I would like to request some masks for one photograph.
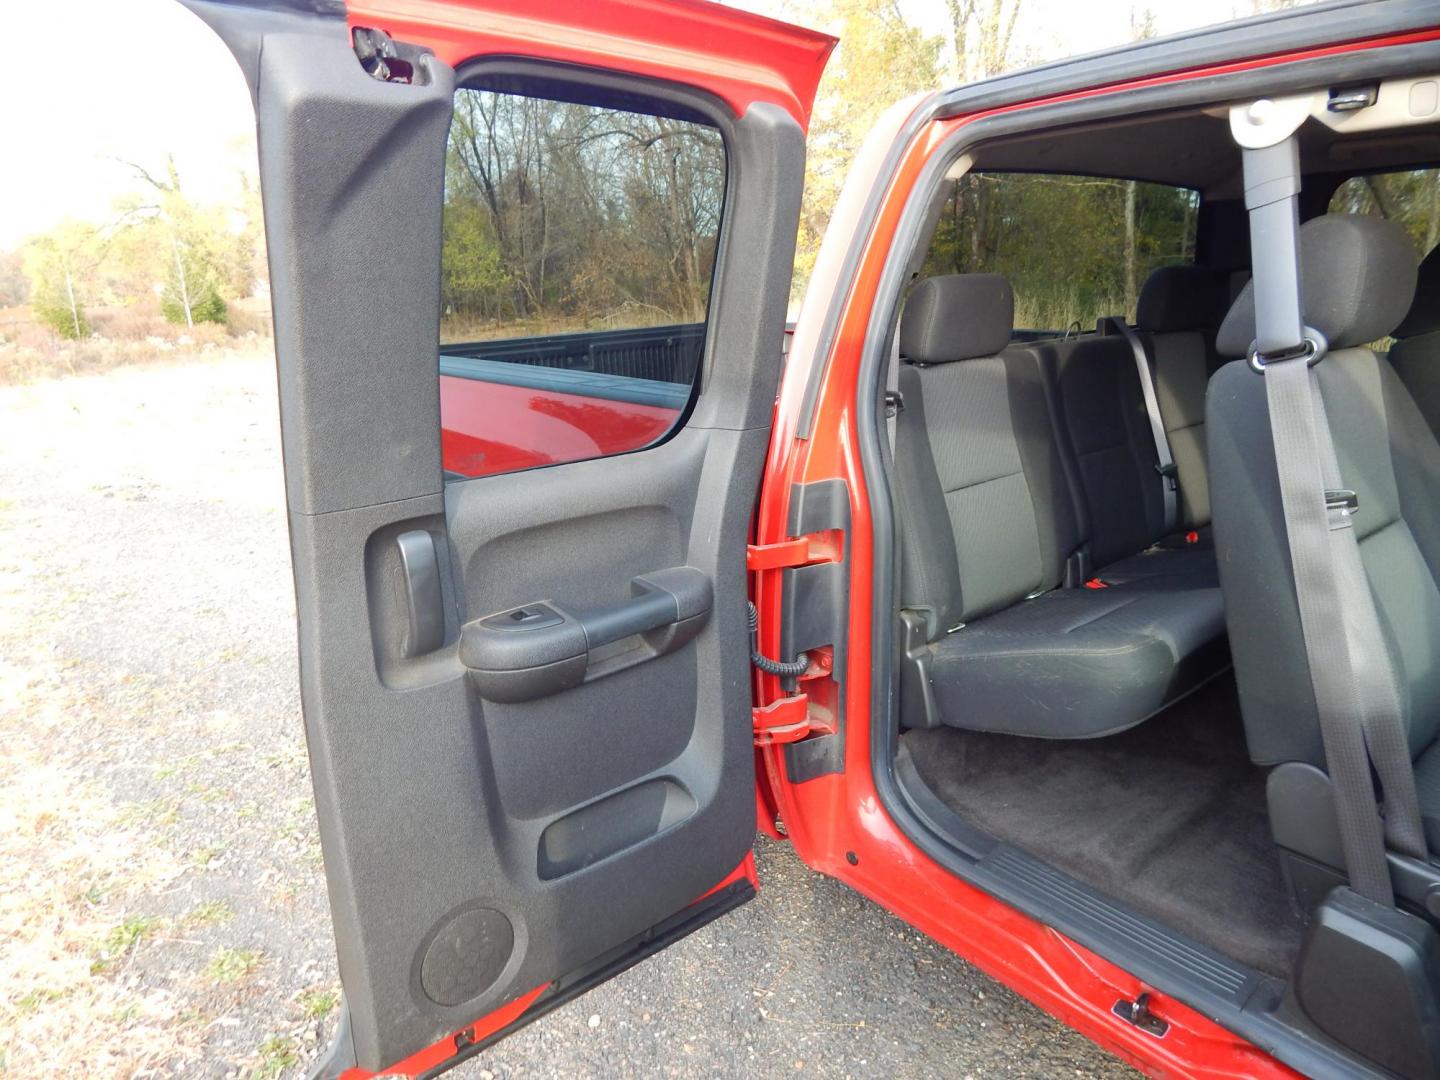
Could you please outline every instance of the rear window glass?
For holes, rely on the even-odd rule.
[[[603,105],[469,87],[458,89],[448,146],[442,228],[440,355],[442,455],[447,478],[454,480],[631,451],[664,439],[683,414],[699,374],[725,187],[726,161],[721,133],[702,119]]]
[[[1193,262],[1199,197],[1192,189],[1125,179],[1055,174],[973,172],[949,183],[923,271],[926,275],[984,272],[1005,275],[1015,292],[1015,324],[1020,336],[1093,329],[1098,318],[1123,314],[1133,322],[1139,288],[1157,267]]]
[[[1355,176],[1342,183],[1333,195],[1328,210],[1332,213],[1374,214],[1396,221],[1404,226],[1422,257],[1435,248],[1440,241],[1440,169],[1421,169]]]

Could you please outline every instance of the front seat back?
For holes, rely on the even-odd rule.
[[[1434,432],[1440,433],[1440,246],[1422,260],[1414,301],[1404,320],[1392,333],[1397,340],[1390,350],[1389,360]]]
[[[1345,484],[1357,492],[1356,534],[1400,689],[1412,758],[1434,741],[1440,724],[1440,445],[1392,368],[1368,346],[1390,334],[1404,316],[1415,290],[1417,257],[1401,227],[1377,217],[1329,215],[1305,223],[1300,232],[1302,299],[1307,323],[1325,334],[1331,349],[1316,369]],[[1218,559],[1236,675],[1251,756],[1257,763],[1304,762],[1324,768],[1325,761],[1295,595],[1263,379],[1241,359],[1222,368],[1211,382],[1207,402],[1212,505]],[[1252,286],[1246,286],[1222,325],[1216,346],[1223,355],[1244,356],[1255,336]]]

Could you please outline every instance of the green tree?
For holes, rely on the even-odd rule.
[[[725,185],[724,149],[718,132],[703,123],[471,88],[458,93],[447,156],[441,281],[445,340],[474,336],[475,322],[608,325],[634,326],[702,320],[707,304]]]
[[[1386,217],[1404,226],[1422,256],[1440,244],[1440,169],[1422,169],[1354,177],[1343,183],[1332,198],[1329,209],[1333,212],[1371,214]]]
[[[1015,29],[1021,9],[1021,0],[947,0],[952,50],[950,76],[957,85],[993,76],[1023,65],[1015,51]]]
[[[234,228],[224,208],[200,206],[186,196],[173,158],[168,158],[164,176],[157,176],[133,162],[131,166],[149,190],[147,197],[129,200],[122,208],[121,228],[131,231],[133,243],[125,250],[150,253],[152,264],[149,268],[161,284],[161,309],[168,320],[191,327],[200,322],[224,323],[228,311],[224,295],[245,295],[253,284],[254,233]]]
[[[8,307],[25,303],[30,293],[29,279],[25,276],[23,259],[18,252],[0,253],[0,307]]]
[[[449,316],[461,313],[482,318],[495,318],[498,314],[494,299],[512,284],[502,265],[502,253],[491,223],[491,218],[484,206],[473,200],[453,199],[444,204],[442,221],[442,258],[441,295],[442,313]]]
[[[801,296],[811,273],[826,228],[854,157],[882,112],[901,98],[940,87],[944,38],[907,23],[894,0],[824,0],[803,14],[803,19],[841,39],[822,79],[812,117],[808,149],[804,196],[797,245],[792,296]]]
[[[1134,319],[1135,285],[1157,267],[1192,260],[1197,195],[1191,191],[1166,185],[1097,177],[1038,174],[972,172],[950,183],[927,257],[926,274],[993,272],[1007,275],[1015,290],[1017,326],[1058,331],[1074,324],[1087,327],[1099,316],[1124,314]]]
[[[84,308],[94,290],[96,269],[103,255],[103,247],[98,229],[86,222],[66,219],[48,233],[34,238],[25,245],[22,254],[26,274],[30,282],[31,307],[39,320],[62,337],[76,339],[88,336],[90,331]]]

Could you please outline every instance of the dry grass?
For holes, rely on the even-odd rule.
[[[7,751],[0,769],[0,879],[7,883],[0,900],[0,1073],[17,1076],[133,1076],[195,1060],[203,1032],[184,1002],[171,991],[146,986],[129,975],[133,957],[170,928],[139,905],[182,873],[175,859],[140,828],[126,823],[112,798],[75,772],[39,759],[13,728],[6,731]]]
[[[454,313],[441,318],[440,341],[454,343],[498,340],[510,338],[629,329],[685,323],[686,317],[646,305],[627,305],[613,311],[596,314],[588,318],[581,316],[546,316],[525,320],[490,320]]]
[[[236,347],[258,351],[272,350],[268,300],[237,301],[229,306],[229,324],[199,324],[192,328],[167,323],[155,302],[144,302],[124,307],[90,309],[87,314],[93,334],[81,340],[65,340],[36,320],[28,307],[0,308],[0,385],[26,383],[49,377],[91,374],[129,365],[211,354]]]
[[[283,573],[283,515],[273,410],[257,406],[273,384],[272,367],[229,347],[107,373],[0,388],[0,456],[6,481],[0,501],[0,949],[0,1078],[114,1078],[291,1076],[317,1053],[336,1007],[319,872],[270,838],[302,816],[293,806],[307,790],[285,633],[290,605]],[[144,558],[154,539],[185,533],[197,574],[180,563],[161,590]],[[293,893],[283,911],[265,898],[283,884]],[[237,652],[233,663],[216,662],[221,643]],[[223,572],[242,564],[241,577],[221,585]],[[249,530],[240,545],[225,546],[236,529]],[[265,754],[301,767],[266,766]],[[241,817],[242,793],[256,813]]]

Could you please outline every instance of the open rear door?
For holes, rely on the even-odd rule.
[[[747,528],[768,441],[803,176],[804,125],[832,39],[706,3],[368,1],[342,9],[309,2],[253,8],[186,0],[233,48],[255,95],[274,311],[286,481],[298,609],[303,704],[347,1018],[324,1072],[438,1072],[537,1013],[630,964],[752,895],[754,804],[744,558]],[[526,395],[519,438],[542,467],[442,469],[442,430],[475,429],[460,416],[496,371],[497,392]],[[662,408],[631,436],[594,437],[587,424]],[[611,336],[582,348],[566,335],[600,329]],[[678,325],[655,352],[655,325]],[[451,397],[440,372],[468,382]],[[481,430],[466,461],[488,453]],[[525,339],[507,353],[495,340]]]

